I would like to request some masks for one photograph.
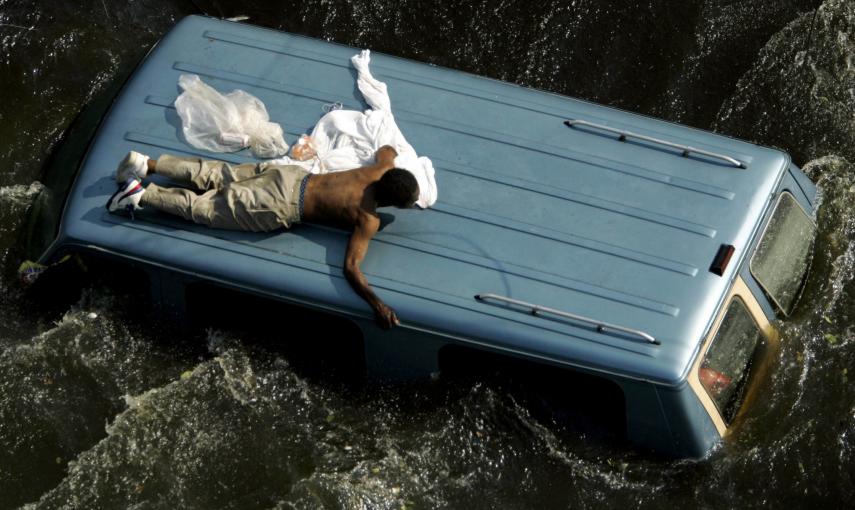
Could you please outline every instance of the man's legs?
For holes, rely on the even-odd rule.
[[[226,198],[220,190],[210,190],[200,195],[189,189],[163,187],[151,182],[146,188],[140,199],[139,205],[143,207],[151,207],[209,227],[237,230],[244,230],[238,222]]]
[[[122,172],[129,176],[107,203],[107,208],[112,212],[127,208],[130,212],[139,207],[151,207],[209,227],[238,230],[267,231],[282,227],[275,208],[262,204],[257,204],[253,190],[257,188],[267,188],[267,178],[276,175],[264,173],[264,167],[258,164],[246,164],[233,166],[221,161],[165,155],[155,162],[143,155],[131,152],[120,165],[117,171],[117,180]],[[190,185],[204,192],[200,195],[190,189],[166,187],[151,183],[143,190],[138,181],[152,173],[157,173],[177,182]],[[247,186],[240,186],[239,181],[245,181]],[[271,191],[267,190],[261,196],[268,196]],[[239,189],[231,189],[233,183]]]
[[[148,165],[149,173],[154,172],[180,183],[193,185],[197,189],[203,191],[219,189],[230,183],[243,180],[261,173],[263,169],[259,164],[250,163],[233,166],[225,162],[216,160],[203,160],[199,158],[183,157],[168,155],[162,155],[157,161],[149,160]]]

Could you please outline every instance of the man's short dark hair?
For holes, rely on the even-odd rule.
[[[410,172],[406,170],[398,168],[393,168],[383,174],[376,187],[378,204],[386,206],[392,206],[404,208],[412,206],[418,198],[419,194],[419,187],[415,176]]]

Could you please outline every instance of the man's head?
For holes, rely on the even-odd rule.
[[[400,208],[407,208],[412,207],[419,197],[419,187],[416,179],[412,173],[406,170],[394,168],[383,174],[380,180],[376,182],[375,191],[375,196],[379,207],[392,206]]]

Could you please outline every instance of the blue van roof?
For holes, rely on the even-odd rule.
[[[387,209],[390,220],[372,242],[362,269],[378,294],[397,311],[405,328],[427,330],[523,355],[673,385],[682,382],[712,317],[720,305],[789,159],[785,153],[702,131],[511,84],[376,53],[370,66],[376,78],[387,83],[398,125],[418,152],[434,160],[440,200],[428,211]],[[113,178],[117,162],[132,148],[155,157],[165,153],[193,155],[238,163],[252,161],[250,153],[216,154],[193,149],[183,140],[174,106],[179,74],[192,72],[222,92],[240,88],[260,98],[291,141],[311,129],[323,113],[322,105],[339,101],[348,109],[365,109],[349,59],[357,49],[238,23],[193,16],[184,19],[162,39],[129,81],[99,129],[66,204],[59,243],[82,245],[330,310],[370,317],[370,310],[350,288],[341,272],[349,232],[307,223],[291,230],[265,234],[213,230],[151,211],[135,219],[107,213],[103,205],[116,188]],[[747,170],[701,156],[682,157],[679,150],[631,139],[623,143],[599,129],[565,127],[565,119],[580,119],[731,156],[747,164]],[[554,316],[536,316],[519,307],[473,297],[487,292],[644,331],[656,338],[660,346],[618,332],[598,332],[588,324]],[[723,277],[708,270],[721,244],[735,245],[736,252]]]

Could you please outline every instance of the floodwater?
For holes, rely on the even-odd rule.
[[[855,192],[855,3],[850,0],[523,1],[311,0],[296,2],[155,0],[50,2],[0,0],[0,357],[0,508],[603,508],[843,507],[855,497]],[[306,372],[285,354],[256,341],[251,334],[227,328],[182,334],[142,318],[136,302],[111,285],[84,280],[74,288],[57,288],[51,306],[30,298],[17,286],[15,272],[23,254],[18,242],[27,209],[40,188],[40,167],[80,108],[114,79],[122,65],[135,61],[182,16],[200,12],[221,16],[249,15],[249,22],[460,69],[685,123],[785,149],[819,186],[822,200],[817,216],[819,237],[811,274],[794,317],[782,324],[783,344],[757,402],[735,434],[702,461],[661,460],[557,424],[534,413],[515,389],[487,380],[459,380],[396,386],[353,386]]]

